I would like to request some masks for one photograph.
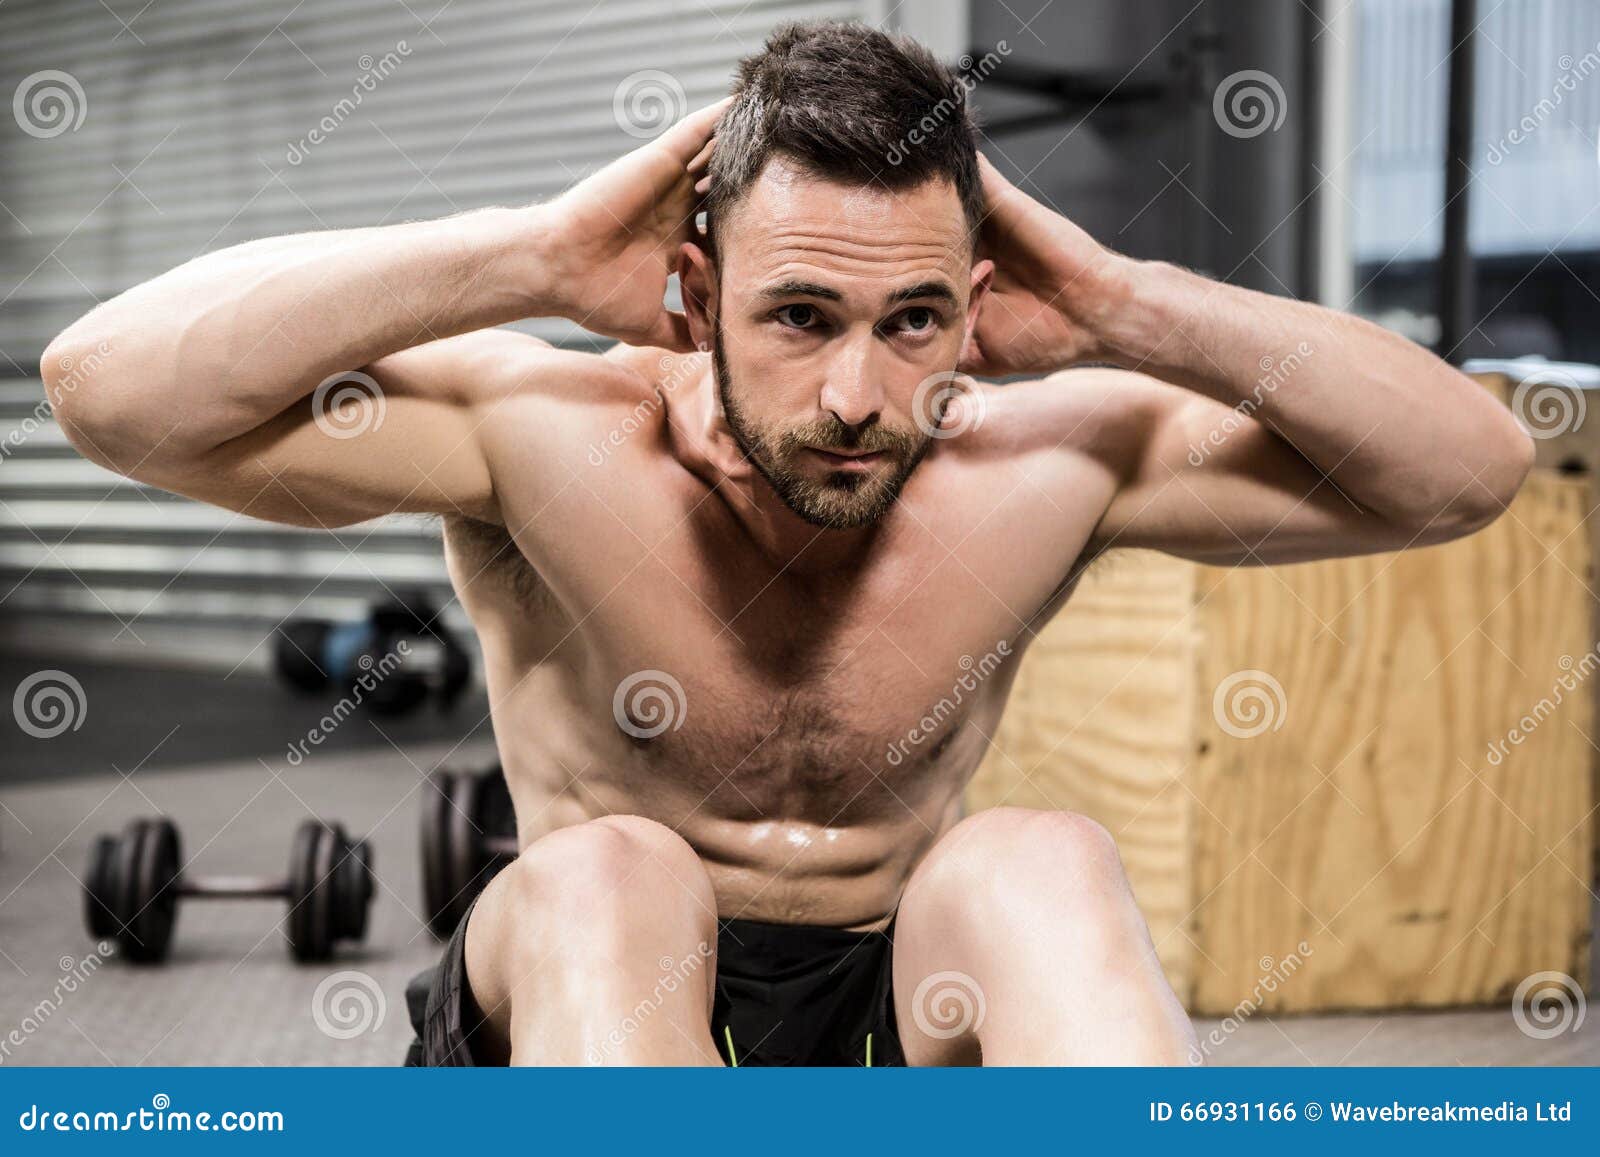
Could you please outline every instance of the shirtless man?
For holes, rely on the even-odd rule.
[[[442,514],[450,574],[480,636],[498,746],[518,814],[522,855],[489,884],[447,949],[419,1027],[425,1063],[1183,1063],[1193,1042],[1106,830],[1078,814],[999,808],[962,818],[961,794],[998,723],[1018,659],[1089,560],[1111,547],[1153,548],[1216,565],[1261,565],[1438,543],[1485,526],[1510,502],[1532,462],[1531,441],[1491,396],[1426,351],[1358,319],[1114,254],[980,160],[961,86],[921,48],[855,24],[785,27],[740,68],[732,100],[700,111],[550,202],[425,222],[261,240],[198,258],[95,309],[52,344],[43,367],[106,342],[101,372],[58,398],[59,421],[85,455],[133,478],[263,519],[328,528],[402,511]],[[497,326],[533,316],[566,318],[621,342],[604,356],[562,350]],[[358,369],[381,391],[384,419],[350,438],[330,397]],[[961,706],[925,735],[920,721],[959,684]],[[951,379],[957,370],[1033,378],[1001,387]],[[1294,356],[1293,374],[1263,390],[1263,365]],[[676,271],[684,312],[662,305]]]

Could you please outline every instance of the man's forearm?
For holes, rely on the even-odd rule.
[[[141,433],[184,449],[207,449],[259,425],[304,396],[328,377],[417,344],[553,310],[546,275],[544,219],[537,209],[489,209],[435,221],[292,236],[245,244],[197,258],[100,306],[63,333],[47,352],[42,365],[48,382],[54,368],[82,348],[109,347],[108,371],[80,388],[70,404],[145,426]]]
[[[1245,411],[1277,433],[1353,499],[1381,516],[1415,526],[1496,511],[1515,493],[1531,462],[1532,444],[1503,405],[1475,383],[1421,347],[1366,321],[1317,306],[1217,283],[1171,265],[1135,262],[1128,270],[1124,303],[1103,339],[1121,365],[1159,377]]]

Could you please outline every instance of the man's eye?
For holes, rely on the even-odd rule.
[[[774,314],[782,323],[792,328],[801,329],[813,328],[811,323],[819,320],[817,312],[812,306],[804,304],[795,304],[782,307]]]
[[[915,307],[904,312],[901,316],[901,327],[903,331],[913,333],[921,333],[931,329],[937,324],[938,316],[933,310],[926,307]]]

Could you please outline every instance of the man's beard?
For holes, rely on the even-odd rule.
[[[877,522],[898,498],[907,479],[931,446],[931,436],[893,429],[876,423],[857,427],[847,425],[832,415],[770,435],[756,429],[734,399],[719,320],[714,327],[713,359],[716,384],[726,420],[740,449],[791,511],[812,525],[829,529],[855,529]],[[884,452],[894,465],[888,473],[841,470],[831,472],[818,482],[805,477],[793,464],[809,448],[843,451]]]

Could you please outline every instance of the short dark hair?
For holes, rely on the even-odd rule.
[[[779,25],[759,52],[741,60],[732,89],[735,99],[720,119],[710,170],[712,181],[706,203],[708,238],[714,248],[720,226],[774,156],[783,155],[814,175],[843,183],[875,184],[891,190],[911,189],[933,179],[949,180],[959,195],[971,239],[983,217],[984,206],[977,160],[976,126],[967,104],[968,87],[920,43],[855,22],[807,22]]]

